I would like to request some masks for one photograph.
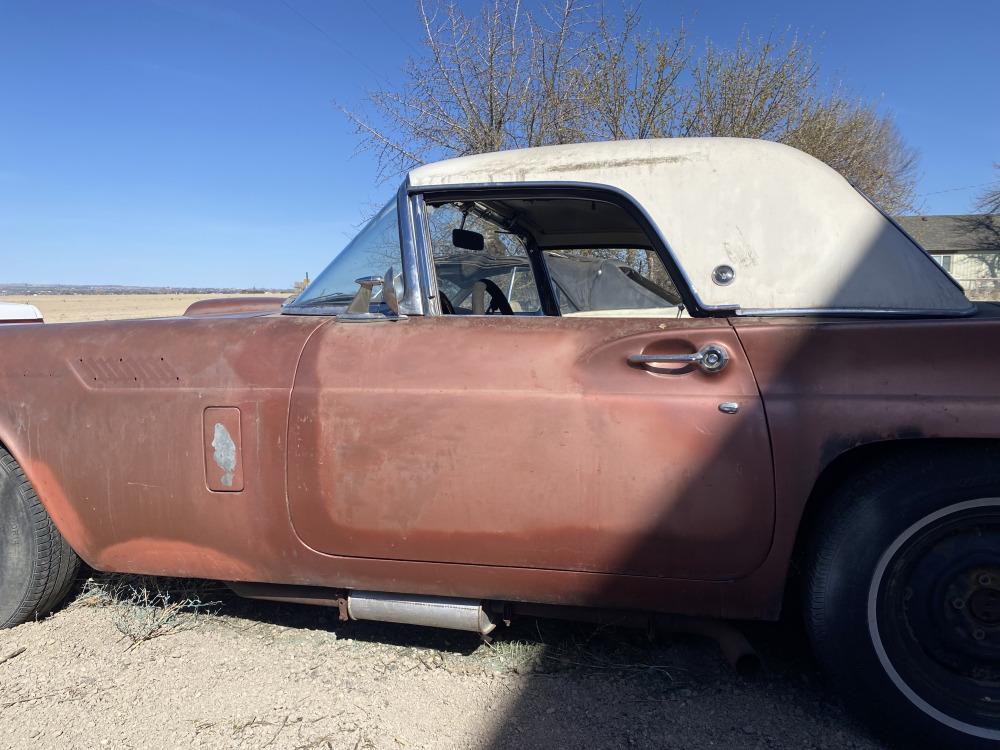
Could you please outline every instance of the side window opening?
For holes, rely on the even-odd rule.
[[[545,251],[543,256],[557,294],[561,315],[612,315],[616,313],[635,315],[643,312],[651,317],[676,316],[682,307],[681,299],[661,260],[652,248],[607,249],[603,248],[573,248],[556,251]]]
[[[542,315],[537,282],[529,259],[524,237],[501,225],[501,218],[491,214],[482,206],[464,203],[430,205],[429,227],[438,288],[446,314],[487,314],[490,309],[500,305],[500,298],[490,293],[499,289],[514,314]],[[461,247],[455,244],[455,230],[481,236],[481,247]]]
[[[627,211],[616,203],[585,198],[510,198],[435,202],[432,196],[426,200],[435,270],[444,314],[491,314],[542,315],[546,312],[567,316],[638,317],[676,317],[683,312],[682,300],[651,239]]]

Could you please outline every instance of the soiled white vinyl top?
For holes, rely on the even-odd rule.
[[[688,278],[693,292],[705,307],[736,306],[746,315],[756,310],[864,310],[964,314],[974,307],[944,271],[833,168],[796,149],[769,141],[721,138],[655,139],[551,146],[461,157],[415,168],[409,175],[411,186],[581,182],[610,187],[627,194],[646,211]],[[722,264],[734,268],[732,283],[722,286],[713,282],[713,270]]]

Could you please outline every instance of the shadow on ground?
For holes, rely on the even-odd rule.
[[[483,724],[468,747],[519,748],[565,746],[603,748],[638,747],[675,748],[876,748],[880,746],[848,716],[833,693],[821,681],[800,624],[792,620],[772,624],[748,623],[741,627],[763,658],[764,672],[755,678],[740,678],[724,660],[715,642],[694,636],[649,635],[637,630],[526,617],[498,630],[489,644],[469,633],[373,622],[340,622],[336,609],[242,599],[215,583],[138,579],[138,586],[162,584],[173,598],[188,597],[210,605],[214,616],[208,622],[256,633],[263,627],[272,631],[276,640],[309,639],[326,632],[339,643],[338,659],[351,659],[351,669],[375,673],[384,668],[372,654],[395,650],[421,654],[419,670],[446,671],[482,696]],[[102,580],[129,582],[131,577],[112,576]],[[428,694],[419,698],[432,703],[437,699]],[[371,729],[378,737],[380,717]],[[498,689],[481,689],[486,682]]]

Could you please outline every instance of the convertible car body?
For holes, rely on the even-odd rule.
[[[100,570],[221,579],[245,595],[338,604],[347,616],[422,622],[488,631],[497,620],[537,604],[712,618],[777,618],[791,583],[803,591],[808,626],[821,660],[851,690],[862,712],[877,704],[882,725],[923,741],[994,747],[1000,731],[1000,306],[974,303],[901,228],[830,168],[798,151],[772,143],[722,138],[561,146],[467,157],[413,169],[395,197],[302,294],[282,306],[270,299],[201,301],[180,318],[0,328],[0,442],[3,448],[0,626],[57,605],[76,556]]]

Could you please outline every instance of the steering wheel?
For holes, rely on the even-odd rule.
[[[439,289],[438,291],[442,314],[447,315],[454,315],[455,313],[454,305],[444,292]]]
[[[515,315],[507,297],[498,285],[488,278],[481,278],[474,284],[472,292],[472,311],[474,315],[492,314],[498,312],[504,315]],[[490,296],[490,303],[488,308],[485,304],[485,295],[487,291]]]

